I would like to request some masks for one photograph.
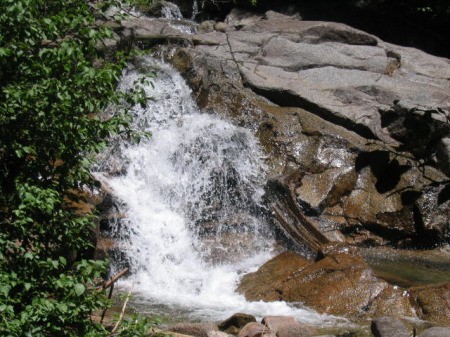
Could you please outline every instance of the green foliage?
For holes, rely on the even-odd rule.
[[[96,290],[94,280],[106,273],[107,262],[88,260],[88,251],[92,249],[94,222],[92,216],[76,214],[69,206],[69,201],[77,201],[74,191],[80,191],[95,184],[89,173],[92,155],[102,150],[110,136],[116,134],[130,136],[128,108],[131,104],[145,102],[140,90],[125,95],[116,91],[116,85],[125,64],[125,57],[118,52],[113,61],[93,62],[98,59],[97,48],[101,40],[110,36],[110,31],[96,25],[90,2],[77,0],[1,0],[0,5],[0,172],[0,290],[0,336],[103,336],[107,333],[103,327],[92,323],[89,317],[93,311],[103,308],[108,304],[103,292]],[[111,105],[119,107],[113,116],[102,117],[99,113]],[[103,2],[104,7],[112,4]]]

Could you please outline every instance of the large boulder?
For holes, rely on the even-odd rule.
[[[343,249],[333,250],[317,262],[310,262],[293,253],[283,253],[263,265],[258,271],[245,275],[238,286],[237,291],[244,294],[248,300],[256,301],[260,300],[267,301],[282,300],[292,302],[300,302],[322,313],[362,317],[380,314],[404,315],[414,317],[415,313],[403,291],[374,276],[362,257],[353,249]]]

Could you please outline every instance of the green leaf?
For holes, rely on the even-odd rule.
[[[79,283],[77,284],[76,284],[74,288],[75,290],[75,292],[77,296],[81,296],[85,291],[85,286],[83,284]]]

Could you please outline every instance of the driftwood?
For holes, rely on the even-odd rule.
[[[129,271],[129,268],[125,268],[125,269],[121,271],[117,274],[114,276],[100,287],[99,286],[98,290],[104,290],[110,287],[122,277]]]
[[[114,286],[115,282],[116,282],[127,273],[129,269],[127,268],[126,268],[114,276],[108,281],[101,286],[102,287],[97,288],[97,290],[104,290],[110,287],[109,296],[108,294],[108,299],[111,299],[114,288]],[[106,314],[108,308],[105,308],[102,313],[100,321],[100,323],[102,323]],[[128,297],[127,300],[128,302]]]

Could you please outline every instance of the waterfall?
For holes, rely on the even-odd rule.
[[[123,205],[122,212],[127,215],[120,225],[121,243],[132,270],[132,276],[119,284],[123,287],[134,285],[135,303],[144,312],[157,312],[157,308],[166,307],[174,308],[197,320],[222,320],[236,312],[246,312],[259,316],[268,315],[292,315],[305,322],[315,323],[327,321],[330,317],[320,315],[307,309],[294,308],[283,302],[247,302],[243,296],[233,292],[241,275],[256,269],[275,254],[274,249],[275,242],[264,219],[262,201],[265,169],[263,155],[257,140],[249,131],[213,115],[201,113],[191,97],[191,91],[177,72],[162,62],[146,57],[124,75],[121,86],[122,91],[129,89],[137,79],[152,71],[158,72],[153,88],[150,84],[145,90],[155,99],[145,108],[137,107],[134,111],[134,128],[152,132],[152,137],[137,144],[121,143],[111,147],[97,169]],[[108,172],[122,172],[122,174],[108,174]]]

